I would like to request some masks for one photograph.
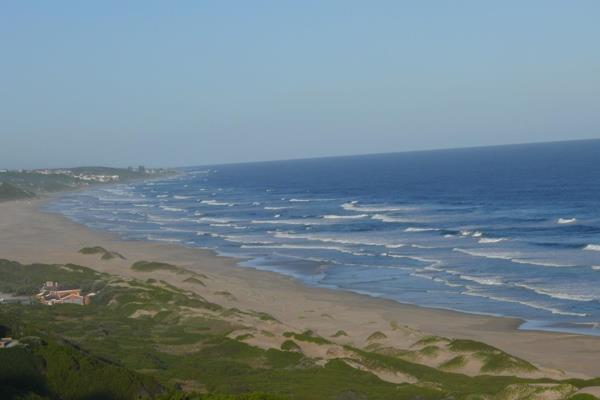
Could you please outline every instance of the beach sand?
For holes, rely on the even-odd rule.
[[[239,260],[217,256],[209,250],[187,248],[179,245],[141,241],[126,241],[113,234],[98,232],[72,222],[61,216],[40,211],[44,200],[0,202],[0,258],[27,263],[75,263],[109,273],[129,277],[162,279],[173,285],[197,292],[207,299],[226,306],[268,313],[290,328],[300,331],[311,329],[324,337],[329,337],[340,329],[348,334],[348,341],[359,346],[366,344],[366,338],[376,330],[388,334],[393,345],[404,346],[403,339],[393,333],[399,326],[404,333],[413,330],[418,333],[483,341],[544,368],[560,369],[575,377],[587,377],[600,376],[600,338],[580,335],[547,332],[519,331],[520,320],[429,309],[342,291],[308,287],[280,274],[236,266]],[[206,275],[206,287],[183,282],[176,274],[165,272],[140,273],[129,268],[133,262],[141,260],[166,262]],[[99,256],[78,254],[79,249],[87,246],[99,246],[123,254],[127,259],[101,260]]]

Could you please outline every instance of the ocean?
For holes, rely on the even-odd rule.
[[[162,180],[91,188],[87,191],[67,194],[46,205],[47,211],[60,213],[93,229],[116,232],[125,239],[159,241],[215,250],[220,254],[241,258],[240,266],[273,271],[293,277],[307,285],[345,290],[422,306],[484,314],[519,317],[525,321],[521,328],[600,335],[600,140],[579,141],[282,161],[181,168],[179,175]]]

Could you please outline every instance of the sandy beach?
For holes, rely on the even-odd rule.
[[[341,291],[307,287],[279,274],[236,266],[239,260],[217,256],[209,250],[193,249],[177,245],[153,242],[125,241],[112,234],[95,231],[74,223],[61,216],[42,212],[40,208],[45,200],[4,202],[0,204],[0,258],[27,263],[74,263],[90,267],[103,272],[130,277],[148,278],[150,274],[133,271],[130,267],[133,262],[141,260],[167,262],[207,276],[206,288],[183,282],[175,275],[167,272],[153,272],[151,277],[165,280],[173,285],[197,292],[209,300],[228,306],[268,313],[286,325],[298,330],[310,329],[323,336],[329,336],[341,329],[348,333],[348,341],[359,346],[364,345],[367,336],[374,331],[385,332],[395,346],[405,346],[406,338],[395,330],[394,326],[401,326],[419,333],[483,341],[544,368],[559,369],[574,377],[589,377],[600,376],[600,338],[580,335],[545,332],[521,331],[517,329],[521,322],[516,319],[475,315],[423,308]],[[124,255],[127,259],[102,260],[98,257],[79,254],[77,250],[87,246],[101,246]]]

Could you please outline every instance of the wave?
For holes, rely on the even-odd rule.
[[[429,263],[433,264],[431,266],[440,264],[442,262],[439,260],[431,259],[423,257],[408,255],[397,254],[391,253],[381,253],[381,256],[400,259],[409,259],[425,263]]]
[[[536,303],[516,300],[516,299],[489,295],[478,292],[473,291],[473,289],[468,287],[466,291],[461,292],[461,294],[465,295],[485,298],[496,301],[514,303],[524,305],[532,308],[550,312],[553,314],[558,315],[585,317],[589,315],[583,313],[579,313],[563,311],[556,308],[544,306]]]
[[[184,210],[180,208],[167,206],[158,206],[162,209],[166,211],[173,212],[183,212]]]
[[[460,279],[474,282],[478,283],[482,285],[491,286],[503,286],[504,282],[499,278],[495,277],[477,277],[470,275],[466,275],[462,274],[458,276]]]
[[[292,198],[287,201],[292,202],[321,202],[334,200],[332,199],[321,198],[305,199],[296,198]]]
[[[367,246],[383,246],[391,248],[399,248],[407,245],[401,244],[390,244],[378,242],[374,242],[366,241],[358,239],[342,239],[305,234],[293,234],[285,232],[274,232],[274,236],[278,238],[287,239],[293,239],[297,240],[300,239],[323,242],[328,243],[332,243],[352,245]]]
[[[594,244],[587,244],[583,249],[583,250],[592,251],[600,251],[600,245]]]
[[[335,251],[348,254],[359,255],[368,255],[366,254],[357,254],[348,249],[342,247],[334,246],[305,245],[301,244],[278,244],[256,245],[245,245],[240,246],[241,248],[252,249],[281,249],[304,250],[320,250]]]
[[[507,253],[495,253],[487,252],[489,253],[480,252],[458,248],[451,249],[456,252],[460,252],[474,257],[480,257],[492,259],[498,259],[507,260],[515,263],[541,266],[548,267],[574,267],[574,265],[554,263],[550,262],[535,260],[525,259],[519,258],[519,254]]]
[[[302,225],[306,226],[315,225],[321,225],[325,223],[323,220],[307,219],[278,219],[274,220],[252,220],[251,223],[254,224],[280,225]]]
[[[404,232],[423,232],[434,231],[438,231],[441,229],[435,228],[427,228],[413,227],[409,227],[405,229]]]
[[[383,212],[406,211],[410,211],[416,209],[413,207],[387,206],[370,205],[364,206],[358,206],[356,200],[351,202],[344,203],[340,206],[346,210],[362,212]]]
[[[508,239],[502,238],[482,238],[477,242],[482,244],[491,243],[496,243],[501,242],[506,240]]]
[[[569,300],[583,302],[587,302],[595,300],[595,298],[591,296],[582,295],[576,294],[570,294],[562,292],[558,292],[547,289],[519,283],[515,283],[514,286],[520,287],[534,292],[538,294],[547,296],[552,298],[564,300]]]
[[[332,214],[328,215],[325,215],[321,218],[328,219],[359,219],[368,217],[368,215],[367,214],[347,215],[339,215]]]
[[[282,206],[278,207],[272,206],[265,206],[264,209],[267,210],[279,210],[288,209],[289,207]]]
[[[591,269],[596,270],[600,270],[600,266],[591,266]]]
[[[575,218],[559,218],[557,221],[558,224],[569,224],[574,223],[578,220]]]
[[[404,223],[415,222],[413,221],[405,218],[386,215],[384,214],[376,214],[371,217],[371,218],[375,220],[377,220],[388,223]]]
[[[150,235],[149,236],[148,234],[147,239],[153,241],[158,241],[172,243],[181,243],[181,241],[180,239],[170,238],[166,238]]]
[[[182,200],[189,199],[192,197],[190,196],[184,196],[178,195],[174,195],[173,198],[175,199]]]
[[[165,198],[169,196],[166,194],[159,194],[161,195],[157,195],[154,197],[159,198]]]
[[[202,204],[213,206],[227,206],[231,207],[235,205],[235,203],[222,202],[215,200],[203,200],[199,202]]]
[[[198,222],[214,223],[227,224],[233,222],[233,220],[225,218],[204,217],[203,217],[198,219]]]

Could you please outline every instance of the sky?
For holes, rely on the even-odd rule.
[[[34,1],[0,0],[0,168],[29,168],[86,165],[115,165],[179,166],[547,141],[600,137],[600,0],[512,0],[494,1],[468,0],[358,1],[352,0],[76,1]]]

